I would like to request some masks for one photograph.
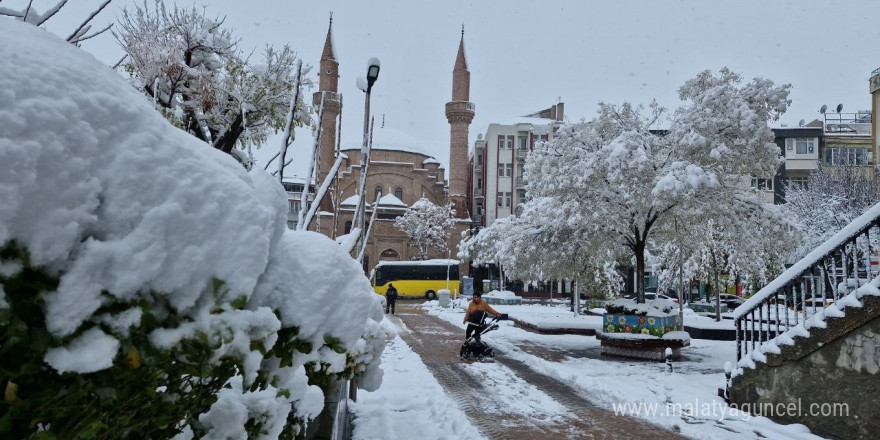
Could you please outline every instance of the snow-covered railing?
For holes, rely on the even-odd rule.
[[[880,274],[878,266],[878,238],[880,234],[880,203],[871,208],[768,284],[733,312],[735,322],[738,360],[768,341],[804,321],[836,300],[863,285]]]

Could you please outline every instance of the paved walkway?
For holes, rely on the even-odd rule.
[[[616,415],[612,412],[598,407],[579,395],[576,391],[557,379],[534,371],[525,364],[506,356],[496,348],[496,362],[510,369],[521,379],[547,394],[566,409],[564,416],[538,419],[524,416],[517,412],[504,413],[505,402],[498,402],[492,389],[488,389],[463,366],[467,364],[458,358],[458,354],[463,338],[463,330],[434,316],[428,315],[413,304],[397,303],[397,316],[410,331],[399,334],[420,357],[449,395],[455,399],[474,425],[490,439],[527,439],[531,440],[590,439],[614,440],[636,438],[671,439],[684,439],[680,435],[640,420]],[[528,344],[521,346],[523,350],[551,361],[561,359],[564,354],[533,345]],[[485,408],[494,408],[490,415]]]

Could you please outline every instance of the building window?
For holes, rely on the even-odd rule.
[[[813,154],[815,151],[817,140],[816,138],[787,138],[786,141],[786,149],[790,151],[794,151],[794,153],[799,155],[808,154]]]
[[[477,190],[482,190],[482,179],[480,178],[481,179],[477,179]]]
[[[395,197],[402,201],[403,195],[403,191],[401,187],[397,187],[394,193]]]
[[[506,136],[500,135],[498,137],[498,149],[504,149],[505,137]]]
[[[504,164],[500,163],[498,165],[498,176],[500,177],[504,177],[505,167],[504,169]]]
[[[502,192],[498,192],[497,195],[497,206],[499,207],[503,207],[504,193]]]
[[[505,164],[506,170],[506,177],[510,177],[513,176],[513,165],[512,163],[510,164]]]
[[[511,135],[507,136],[507,142],[506,147],[507,145],[507,149],[513,149],[514,141],[515,136]]]
[[[506,206],[508,207],[512,206],[512,193],[510,192],[506,192],[505,195]]]
[[[519,144],[518,148],[521,150],[526,150],[528,147],[528,141],[526,136],[519,136]]]
[[[352,221],[346,221],[344,225],[344,233],[347,234],[351,232],[352,226]]]
[[[773,179],[753,178],[752,181],[752,187],[760,191],[773,191]]]
[[[299,203],[292,200],[289,200],[289,212],[292,213],[298,213],[299,209]]]
[[[859,165],[861,166],[873,164],[873,153],[870,147],[856,147],[846,146],[839,144],[828,144],[825,149],[825,163],[829,165]]]
[[[482,153],[479,153],[477,156],[477,161],[475,161],[479,164],[482,164],[483,161],[482,156],[483,158]]]
[[[808,178],[806,177],[791,177],[787,179],[788,181],[788,185],[791,187],[797,187],[806,188],[807,186]]]

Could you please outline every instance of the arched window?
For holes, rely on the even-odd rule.
[[[375,196],[375,200],[378,200],[382,195],[382,189],[381,185],[377,185],[374,192]]]
[[[380,260],[390,260],[397,261],[400,259],[399,254],[396,250],[392,249],[385,249],[380,255]]]
[[[401,187],[397,187],[395,190],[394,194],[396,198],[400,199],[402,202],[403,195],[403,191]]]

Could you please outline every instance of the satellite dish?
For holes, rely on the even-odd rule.
[[[842,109],[843,109],[843,105],[842,104],[838,104],[837,108],[836,106],[836,111],[837,113],[841,113]]]
[[[805,124],[805,120],[803,119],[802,118],[799,122],[799,127],[803,127]]]
[[[482,140],[483,137],[482,133],[480,133],[477,135],[477,139],[479,140]]]
[[[819,111],[821,114],[825,114],[827,109],[827,105],[822,105]]]

